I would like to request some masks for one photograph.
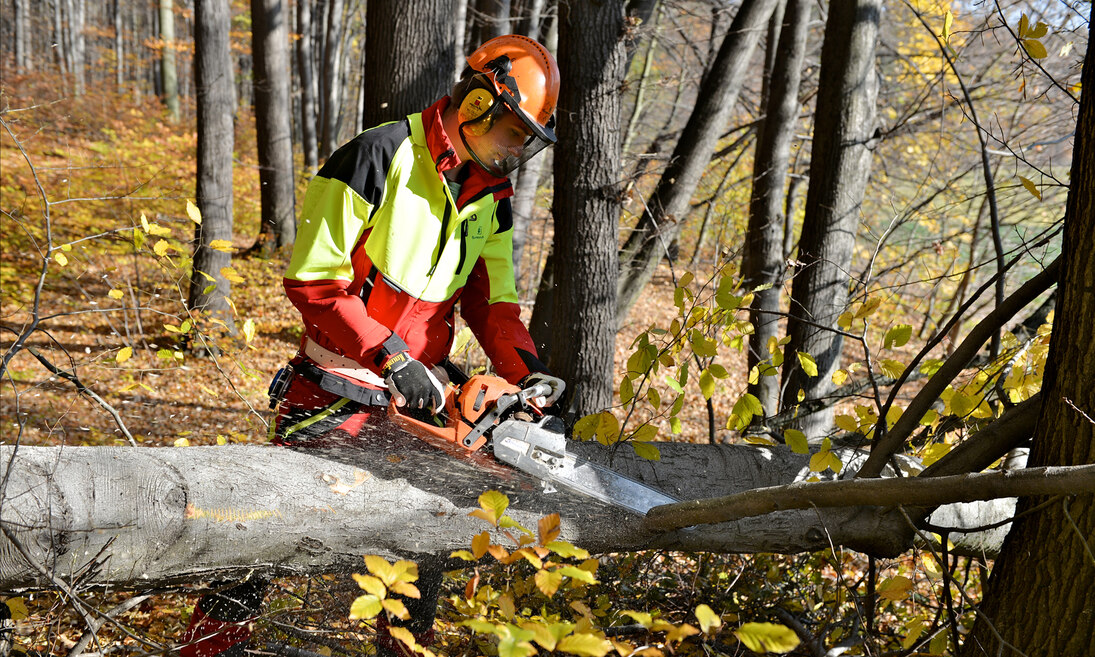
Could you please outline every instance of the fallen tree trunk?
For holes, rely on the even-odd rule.
[[[666,532],[645,528],[642,518],[580,496],[561,492],[545,493],[536,480],[518,472],[488,472],[403,436],[376,437],[354,448],[300,451],[262,446],[164,448],[0,446],[0,591],[52,586],[57,578],[70,584],[145,587],[240,574],[256,569],[273,574],[301,574],[360,569],[362,554],[409,557],[468,548],[472,537],[488,527],[469,515],[482,491],[499,490],[510,497],[509,515],[524,526],[534,528],[539,517],[557,511],[562,519],[562,538],[597,553],[655,548],[735,553],[812,551],[838,545],[881,556],[895,556],[909,548],[912,534],[902,514],[876,506],[782,511],[760,517]],[[638,460],[627,447],[613,453],[595,444],[581,443],[572,448],[685,500],[717,497],[811,478],[807,455],[792,454],[787,448],[663,443],[661,461]],[[931,522],[967,527],[1004,520],[1012,513],[1013,500],[977,506],[955,505],[955,513],[936,512]],[[972,538],[975,549],[995,551],[1007,527]],[[837,454],[853,472],[867,455],[850,451]]]

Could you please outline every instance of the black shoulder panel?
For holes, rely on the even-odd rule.
[[[513,225],[512,209],[510,199],[511,198],[507,197],[497,203],[497,209],[496,214],[499,224],[498,233],[502,233],[512,229]]]
[[[343,182],[365,200],[374,206],[379,205],[384,188],[387,172],[396,151],[402,142],[409,138],[410,134],[409,122],[405,119],[400,121],[380,126],[364,131],[335,151],[319,171],[318,175]]]

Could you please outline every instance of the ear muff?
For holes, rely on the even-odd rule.
[[[489,130],[493,122],[488,119],[478,121],[491,107],[494,102],[494,97],[489,91],[483,88],[474,88],[469,91],[462,102],[458,111],[458,117],[464,131],[468,134],[474,136],[481,136]]]

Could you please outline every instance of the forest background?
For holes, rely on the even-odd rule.
[[[838,448],[871,447],[858,475],[873,477],[899,452],[944,474],[1023,469],[1021,447],[1032,447],[1031,467],[1095,464],[1092,335],[1092,124],[1079,80],[1090,81],[1090,2],[986,3],[777,1],[569,3],[540,0],[429,2],[306,0],[111,2],[6,0],[2,5],[0,340],[4,344],[0,444],[13,446],[116,445],[159,447],[264,443],[270,416],[264,399],[269,379],[294,351],[302,328],[280,289],[304,185],[333,149],[363,128],[418,110],[446,92],[469,50],[494,34],[527,33],[556,51],[563,74],[558,147],[515,176],[515,260],[523,305],[546,361],[570,384],[579,433],[655,459],[657,441],[763,445],[812,454],[804,479],[848,476]],[[951,554],[939,535],[895,559],[841,549],[788,555],[651,552],[613,554],[573,569],[562,592],[511,583],[545,577],[545,567],[512,562],[452,574],[439,652],[528,654],[537,647],[576,654],[777,651],[799,654],[982,654],[1002,646],[1018,654],[1077,655],[1093,650],[1095,615],[1085,593],[1095,582],[1091,487],[1072,479],[1057,496],[1022,498],[1018,523],[994,566],[993,555]],[[202,585],[115,593],[78,580],[7,598],[19,648],[56,654],[156,653],[176,640]],[[316,576],[282,580],[261,627],[268,650],[366,653],[372,625],[348,617],[360,590],[334,577]],[[956,448],[1003,435],[1008,447],[976,467]],[[454,355],[470,371],[486,362],[464,332]],[[552,626],[572,641],[561,646],[537,631]],[[1000,582],[986,599],[982,585],[991,569]],[[1033,590],[1040,598],[1027,607],[1015,603]]]

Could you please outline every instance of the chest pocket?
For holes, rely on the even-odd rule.
[[[456,276],[465,276],[470,273],[470,269],[481,254],[488,238],[493,233],[493,217],[491,213],[482,209],[469,215],[461,222],[460,233],[460,256],[456,270]]]

